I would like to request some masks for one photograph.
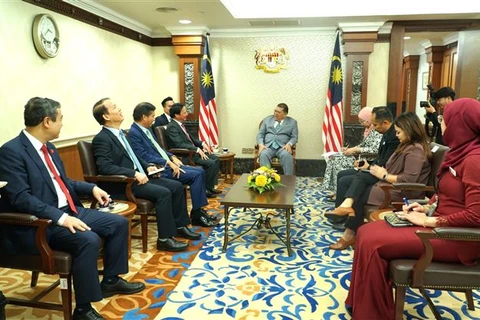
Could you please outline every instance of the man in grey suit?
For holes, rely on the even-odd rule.
[[[294,163],[292,153],[292,147],[297,143],[298,137],[298,129],[296,120],[288,116],[288,106],[284,103],[279,103],[275,109],[273,115],[267,117],[263,120],[257,136],[257,142],[259,146],[259,151],[260,165],[263,166],[271,167],[272,158],[278,157],[283,169],[285,175],[290,175],[294,174]]]

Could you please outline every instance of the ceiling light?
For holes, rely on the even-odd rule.
[[[182,20],[177,21],[181,24],[189,24],[193,22],[190,20],[185,19],[183,20]]]
[[[404,36],[404,40],[409,40],[412,38],[409,36]]]

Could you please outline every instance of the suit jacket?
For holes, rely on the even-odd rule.
[[[162,115],[156,117],[155,120],[153,127],[154,128],[158,126],[165,126],[169,124],[169,121],[164,112]]]
[[[197,148],[202,148],[202,141],[201,141],[190,134],[189,135],[192,141],[190,141],[179,124],[175,121],[173,119],[167,127],[167,136],[168,144],[170,148],[182,148],[192,150],[197,150]]]
[[[385,167],[388,160],[400,143],[397,137],[395,131],[393,123],[388,131],[384,133],[379,145],[378,156],[371,165],[375,164],[382,167]]]
[[[58,197],[48,169],[35,149],[25,134],[22,131],[19,136],[4,144],[0,149],[0,179],[9,182],[2,190],[2,197],[0,200],[0,211],[5,212],[12,212],[27,213],[35,215],[40,218],[51,219],[55,225],[64,212],[58,208]],[[77,194],[87,194],[91,195],[95,185],[90,183],[75,181],[67,178],[63,164],[57,150],[53,144],[47,142],[47,147],[53,162],[70,194],[76,206],[83,207]],[[33,242],[34,236],[32,230],[27,230],[23,229],[18,231],[18,235],[14,238],[19,246],[22,243],[29,247]],[[13,239],[9,235],[8,239]]]
[[[133,122],[129,131],[128,135],[131,146],[137,156],[146,161],[150,163],[159,164],[165,166],[166,161],[159,153],[152,142],[150,140],[139,125]],[[169,158],[173,155],[166,150],[164,150],[167,154]],[[155,135],[149,127],[152,136],[155,140]]]
[[[263,144],[269,146],[272,141],[276,140],[278,144],[282,147],[289,142],[292,146],[297,143],[298,139],[298,130],[297,121],[290,117],[286,117],[278,130],[274,128],[275,122],[275,117],[272,115],[267,117],[263,120],[257,135],[257,144]]]
[[[92,141],[92,150],[98,174],[111,175],[124,175],[130,177],[134,177],[136,171],[134,164],[126,150],[115,135],[109,130],[103,127],[102,130],[96,135]],[[119,183],[97,183],[100,187],[108,192],[116,198],[125,199],[125,186]],[[148,165],[144,160],[137,156],[138,160],[146,173]]]
[[[386,168],[389,174],[397,175],[397,183],[427,183],[431,168],[430,162],[425,155],[425,151],[421,145],[416,143],[408,146],[400,153],[393,153],[386,164],[385,168]],[[369,195],[368,204],[379,205],[383,202],[385,195],[381,186],[389,183],[382,181],[378,181],[373,187]],[[394,201],[401,201],[403,196],[412,199],[424,198],[425,193],[422,191],[412,191],[390,190],[391,200]]]
[[[103,127],[102,130],[96,135],[92,141],[92,149],[97,169],[99,174],[110,175],[124,175],[132,178],[135,174],[134,164],[126,150],[115,135],[109,130]],[[137,156],[138,159],[146,173],[147,171],[148,163],[143,160],[142,158]]]

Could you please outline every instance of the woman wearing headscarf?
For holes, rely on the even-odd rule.
[[[334,195],[337,188],[337,176],[338,172],[348,169],[352,169],[355,158],[353,155],[361,153],[377,153],[382,135],[373,129],[373,126],[371,122],[372,108],[370,107],[365,107],[360,110],[358,117],[359,123],[364,126],[365,129],[363,133],[364,138],[360,144],[354,147],[344,149],[342,153],[335,154],[328,159],[323,181],[320,189],[330,195]]]
[[[445,107],[441,127],[443,134],[443,141],[451,148],[437,174],[439,178],[437,189],[438,204],[432,217],[426,215],[427,209],[416,203],[410,204],[400,216],[417,225],[412,227],[393,228],[383,221],[371,222],[358,229],[353,263],[350,289],[346,301],[347,309],[352,310],[354,320],[373,319],[394,319],[395,311],[392,289],[388,274],[388,265],[391,260],[404,258],[411,259],[419,258],[423,252],[422,241],[415,235],[415,231],[438,227],[480,227],[480,146],[480,101],[468,98],[456,100]],[[434,249],[433,261],[462,263],[466,265],[476,264],[480,254],[480,243],[451,241],[433,240],[432,245]]]

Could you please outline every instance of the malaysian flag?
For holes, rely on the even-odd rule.
[[[343,131],[342,118],[343,80],[341,62],[339,32],[337,34],[329,76],[329,84],[326,102],[322,136],[324,143],[324,152],[340,151],[343,144],[343,139],[342,135]]]
[[[207,37],[204,48],[201,65],[201,90],[199,125],[199,136],[200,140],[205,141],[209,146],[218,145],[218,131],[214,84],[208,42],[208,37]]]

